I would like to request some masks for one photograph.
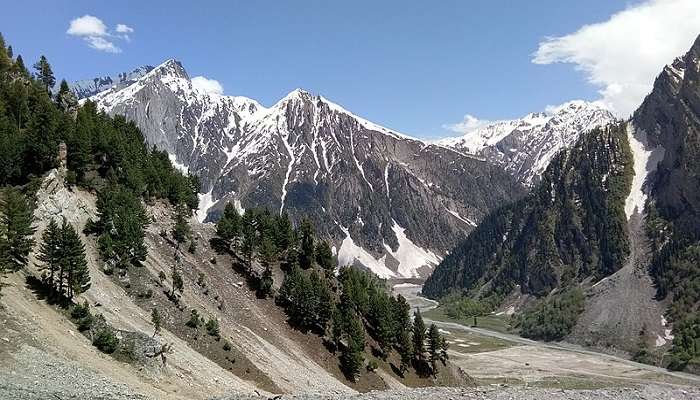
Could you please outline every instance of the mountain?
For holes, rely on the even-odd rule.
[[[80,99],[86,98],[111,88],[116,85],[121,86],[127,85],[132,83],[152,70],[154,67],[148,65],[144,65],[129,72],[124,72],[109,76],[104,76],[91,79],[76,81],[69,85],[71,89],[76,95]]]
[[[614,116],[608,111],[593,103],[575,100],[557,107],[549,113],[542,112],[529,114],[519,119],[499,121],[466,133],[465,136],[442,139],[439,144],[452,147],[462,152],[482,157],[503,167],[524,185],[531,187],[538,182],[540,177],[553,158],[563,149],[570,148],[582,133],[590,131],[595,128],[605,126],[615,121]]]
[[[663,69],[652,90],[630,120],[583,134],[572,148],[555,157],[529,195],[520,201],[503,207],[486,217],[472,233],[444,259],[424,285],[424,293],[435,298],[457,289],[473,298],[520,306],[523,315],[521,328],[527,330],[535,324],[555,328],[555,337],[606,349],[610,347],[625,350],[650,362],[650,351],[660,356],[668,348],[671,354],[664,361],[673,369],[696,368],[700,363],[700,351],[695,343],[699,340],[700,270],[700,36],[688,53]],[[569,295],[580,289],[585,296]],[[566,307],[572,312],[563,317]]]
[[[485,214],[504,202],[520,197],[525,189],[498,166],[441,145],[429,144],[375,124],[355,115],[325,98],[300,89],[295,90],[269,108],[249,98],[205,93],[194,87],[182,65],[174,60],[168,60],[131,84],[112,88],[89,98],[111,115],[122,114],[139,125],[149,143],[168,152],[177,165],[197,175],[201,182],[200,220],[216,220],[227,202],[233,202],[240,208],[264,206],[288,213],[295,220],[309,216],[320,234],[333,242],[340,264],[364,264],[382,277],[425,277],[446,252],[468,233]]]

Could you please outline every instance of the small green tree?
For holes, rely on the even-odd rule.
[[[228,243],[235,242],[240,237],[241,229],[241,218],[234,204],[228,202],[225,207],[222,216],[216,225],[217,235],[219,237]]]
[[[303,218],[300,227],[300,235],[301,243],[299,255],[299,264],[303,270],[310,268],[314,259],[314,231],[313,226],[308,218]]]
[[[184,288],[184,283],[183,279],[181,275],[178,271],[176,267],[173,267],[171,272],[172,286],[171,296],[172,298],[176,298],[176,296],[177,292],[182,293]]]
[[[318,265],[322,268],[327,271],[332,271],[335,267],[335,261],[333,256],[332,251],[327,241],[319,241],[316,247],[316,261]]]
[[[206,327],[207,332],[210,336],[219,337],[220,337],[220,329],[218,320],[214,318],[209,318],[209,319],[206,324],[205,329]]]
[[[365,339],[362,324],[357,316],[353,314],[346,315],[346,323],[344,335],[345,346],[341,347],[341,354],[340,358],[341,364],[346,374],[352,381],[356,381],[362,367],[364,359],[364,355]]]
[[[37,259],[42,263],[39,268],[42,272],[45,284],[50,288],[52,292],[55,292],[57,286],[56,281],[63,278],[58,276],[62,256],[61,247],[61,230],[55,220],[51,219],[46,229],[42,234],[42,238]]]
[[[431,365],[433,375],[436,375],[438,370],[438,365],[437,363],[441,358],[442,339],[438,329],[434,324],[431,324],[428,331],[428,346],[429,358]]]
[[[260,280],[257,291],[259,297],[264,298],[268,297],[272,294],[273,286],[274,282],[272,272],[269,266],[265,268]]]
[[[202,321],[197,310],[196,309],[192,309],[190,313],[190,317],[188,321],[187,321],[185,325],[191,328],[196,329],[201,325]]]
[[[36,73],[36,79],[41,82],[48,92],[55,86],[56,80],[53,73],[50,65],[48,61],[44,55],[42,55],[39,60],[35,65],[34,63],[34,68],[37,72]]]
[[[176,207],[176,211],[174,217],[175,222],[173,230],[173,237],[176,241],[179,244],[183,243],[189,239],[191,234],[191,229],[189,225],[187,220],[190,212],[184,204],[180,204]]]
[[[66,285],[67,297],[70,299],[76,295],[84,292],[89,288],[91,284],[88,266],[85,251],[85,247],[76,231],[71,224],[64,220],[61,230],[61,237],[62,257],[61,264],[66,275]]]
[[[161,331],[161,327],[162,321],[161,316],[157,308],[152,308],[151,317],[151,321],[154,327],[154,331],[153,336],[155,337]]]
[[[413,350],[414,358],[418,361],[425,361],[425,336],[426,328],[419,309],[414,313],[413,332],[412,338]]]

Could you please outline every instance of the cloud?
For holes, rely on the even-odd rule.
[[[82,39],[93,49],[110,53],[120,53],[122,50],[112,41],[115,39],[122,39],[128,41],[130,40],[129,34],[134,32],[134,29],[124,24],[117,24],[115,30],[117,34],[115,35],[109,32],[105,23],[100,18],[90,15],[86,15],[76,18],[70,21],[68,30],[65,32],[72,36],[78,37]]]
[[[126,33],[124,34],[133,33],[134,31],[134,29],[124,24],[117,24],[116,28],[116,32],[121,33]]]
[[[650,92],[655,78],[664,66],[686,52],[699,32],[700,22],[700,0],[648,0],[613,15],[606,21],[584,26],[575,32],[561,37],[550,37],[540,43],[532,61],[536,64],[570,63],[575,65],[576,70],[583,72],[589,82],[599,88],[600,103],[620,116],[630,115],[641,103],[644,97]]]
[[[121,49],[108,40],[107,40],[102,37],[97,37],[89,36],[84,38],[90,47],[97,50],[106,52],[111,53],[120,53]]]
[[[76,18],[71,21],[67,32],[69,35],[90,37],[90,36],[95,37],[103,36],[107,35],[107,28],[103,21],[96,17],[89,15],[85,15],[81,17]]]
[[[466,114],[461,122],[453,124],[447,124],[443,125],[443,128],[448,130],[462,134],[468,133],[493,123],[493,121],[485,120],[481,120],[474,116],[469,114]]]
[[[194,88],[202,91],[209,94],[223,95],[223,86],[217,81],[213,79],[209,79],[203,76],[198,76],[191,79],[192,84]]]

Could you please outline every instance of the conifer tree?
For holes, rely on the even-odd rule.
[[[39,249],[38,260],[42,262],[40,269],[44,278],[44,281],[54,292],[56,285],[55,281],[62,257],[61,246],[61,230],[55,220],[51,219],[46,229],[42,234],[42,241]]]
[[[66,275],[66,286],[67,296],[70,300],[76,295],[85,292],[90,286],[90,279],[89,272],[85,255],[85,247],[76,231],[71,224],[64,220],[61,230],[61,236],[62,258],[61,263]]]
[[[173,299],[176,298],[176,293],[178,292],[182,293],[184,288],[184,282],[182,277],[178,271],[176,267],[173,267],[171,272],[172,286],[171,296]]]
[[[433,374],[433,375],[437,375],[438,367],[437,362],[441,359],[442,339],[438,329],[434,324],[431,324],[428,331],[428,346],[429,358]]]
[[[173,232],[173,236],[177,243],[179,244],[183,243],[188,240],[191,234],[191,229],[188,223],[187,219],[189,215],[190,211],[184,204],[180,204],[176,206],[174,218],[175,222]]]
[[[62,80],[59,87],[59,90],[56,96],[56,101],[59,107],[65,112],[72,112],[76,110],[78,104],[77,99],[75,95],[70,89],[68,83],[64,80]]]
[[[426,328],[419,309],[414,314],[413,331],[412,340],[413,346],[413,350],[414,358],[418,361],[425,361],[425,336]]]
[[[14,57],[13,50],[12,46],[10,44],[7,49],[7,55],[11,60]]]
[[[341,349],[340,361],[345,372],[351,380],[355,381],[361,369],[364,359],[364,355],[365,339],[362,324],[359,318],[350,309],[345,309],[348,314],[344,317],[346,321],[345,330],[343,337],[345,344]]]
[[[276,260],[276,250],[274,244],[270,238],[266,236],[261,240],[259,248],[259,252],[260,260],[263,266],[268,267]]]
[[[46,89],[47,92],[50,92],[55,85],[56,80],[50,65],[48,61],[44,55],[42,55],[39,60],[34,66],[34,68],[37,72],[36,73],[36,79],[40,81]]]
[[[330,247],[327,241],[323,240],[324,241],[319,241],[316,247],[316,261],[320,267],[327,271],[333,271],[335,267],[334,258]]]
[[[18,75],[27,78],[30,76],[29,72],[24,63],[23,59],[21,55],[18,55],[12,67],[11,68],[11,72],[12,72],[16,75]]]
[[[3,235],[2,240],[5,250],[0,256],[0,260],[7,270],[16,271],[24,267],[28,261],[27,257],[34,243],[32,236],[36,229],[32,225],[34,219],[31,206],[25,196],[17,190],[13,188],[8,188],[2,194],[0,198],[0,226],[2,226]]]
[[[0,74],[10,69],[12,62],[11,47],[7,48],[5,47],[5,43],[4,39],[0,33]]]
[[[217,231],[217,236],[229,243],[230,243],[240,237],[240,216],[233,203],[228,202],[225,207],[222,216],[216,225]]]
[[[266,298],[272,294],[273,284],[274,283],[273,279],[272,272],[269,266],[267,266],[264,271],[262,275],[259,283],[257,293],[258,291],[258,296],[262,298]]]
[[[314,237],[313,239],[314,232],[312,224],[307,218],[303,218],[300,227],[300,237],[301,241],[300,245],[299,262],[302,269],[306,269],[310,268],[314,259]]]
[[[154,327],[154,332],[153,337],[155,337],[161,330],[162,319],[159,312],[157,308],[152,308],[151,317],[151,321]]]
[[[275,231],[275,236],[274,238],[277,249],[281,252],[288,250],[294,240],[294,234],[292,225],[288,215],[285,211],[281,215],[276,218],[277,225]]]

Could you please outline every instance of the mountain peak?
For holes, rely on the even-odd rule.
[[[184,78],[189,79],[189,77],[181,62],[173,58],[167,60],[158,66],[154,68],[149,74],[161,76],[165,75],[172,76],[180,77]]]

